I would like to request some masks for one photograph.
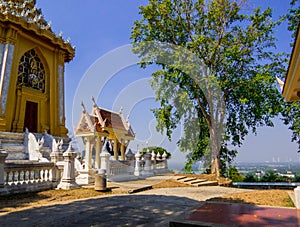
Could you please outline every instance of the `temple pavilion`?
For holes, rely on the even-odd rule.
[[[85,146],[85,156],[86,164],[85,162],[86,169],[92,168],[92,159],[93,149],[95,152],[95,164],[94,168],[99,170],[100,166],[100,153],[104,144],[104,141],[109,141],[110,145],[108,148],[109,150],[111,146],[111,154],[113,154],[114,160],[125,160],[125,153],[130,141],[134,139],[135,135],[128,120],[124,118],[122,109],[118,112],[113,111],[104,109],[99,107],[96,103],[94,98],[92,98],[93,102],[93,105],[91,113],[88,113],[83,103],[82,104],[83,109],[82,114],[75,130],[75,135],[82,138]]]

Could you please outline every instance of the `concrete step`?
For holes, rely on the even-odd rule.
[[[197,180],[197,178],[191,178],[187,177],[188,178],[180,180],[178,181],[186,183]]]
[[[25,148],[23,144],[2,144],[2,148],[6,151],[7,151],[8,155],[6,159],[7,160],[23,160],[27,158],[27,154],[25,154]]]
[[[205,179],[198,179],[193,181],[187,182],[192,185],[193,185],[205,182],[207,182],[207,180]]]
[[[0,132],[0,140],[4,145],[4,143],[13,144],[23,144],[24,142],[24,137],[25,137],[24,133],[20,133],[6,132]]]
[[[194,185],[198,187],[205,186],[218,186],[218,182],[216,181],[205,181],[205,182],[194,184]]]
[[[177,181],[188,178],[185,176],[174,176],[173,179]]]

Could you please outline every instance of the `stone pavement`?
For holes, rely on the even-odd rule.
[[[196,188],[192,187],[176,188],[165,188],[148,190],[128,195],[113,195],[65,202],[26,209],[11,213],[0,215],[0,226],[77,226],[168,226],[171,221],[180,221],[180,223],[173,222],[175,226],[194,226],[204,224],[203,219],[198,218],[206,212],[210,211],[212,217],[218,217],[222,211],[213,207],[209,210],[206,206],[206,200],[218,196],[244,191],[244,189],[227,188],[215,186],[211,187],[204,187]],[[109,182],[108,186],[115,187],[127,191],[136,189],[154,184],[169,178],[171,176],[156,176],[145,180],[126,182]],[[205,226],[220,226],[220,224],[209,224],[205,221]],[[228,209],[229,214],[232,209]],[[295,226],[299,226],[296,221]],[[226,219],[227,220],[225,215],[224,224]]]

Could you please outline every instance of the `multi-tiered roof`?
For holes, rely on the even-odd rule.
[[[51,23],[46,21],[42,13],[41,9],[36,8],[36,0],[0,0],[0,17],[1,27],[2,25],[5,31],[5,26],[12,25],[18,28],[22,28],[27,31],[35,34],[42,37],[47,40],[54,44],[59,46],[62,49],[66,51],[65,58],[65,62],[69,62],[73,59],[75,52],[74,48],[70,44],[70,40],[64,40],[61,34],[56,34],[52,31],[51,27]]]

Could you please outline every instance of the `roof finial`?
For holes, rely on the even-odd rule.
[[[119,111],[119,114],[122,115],[123,113],[123,108],[122,105]]]
[[[276,77],[277,83],[279,84],[281,91],[283,91],[284,83],[280,78]]]
[[[82,100],[81,105],[83,107],[83,111],[85,114],[86,110],[85,106]]]
[[[97,104],[94,97],[92,95],[92,99],[94,107],[97,107]]]

